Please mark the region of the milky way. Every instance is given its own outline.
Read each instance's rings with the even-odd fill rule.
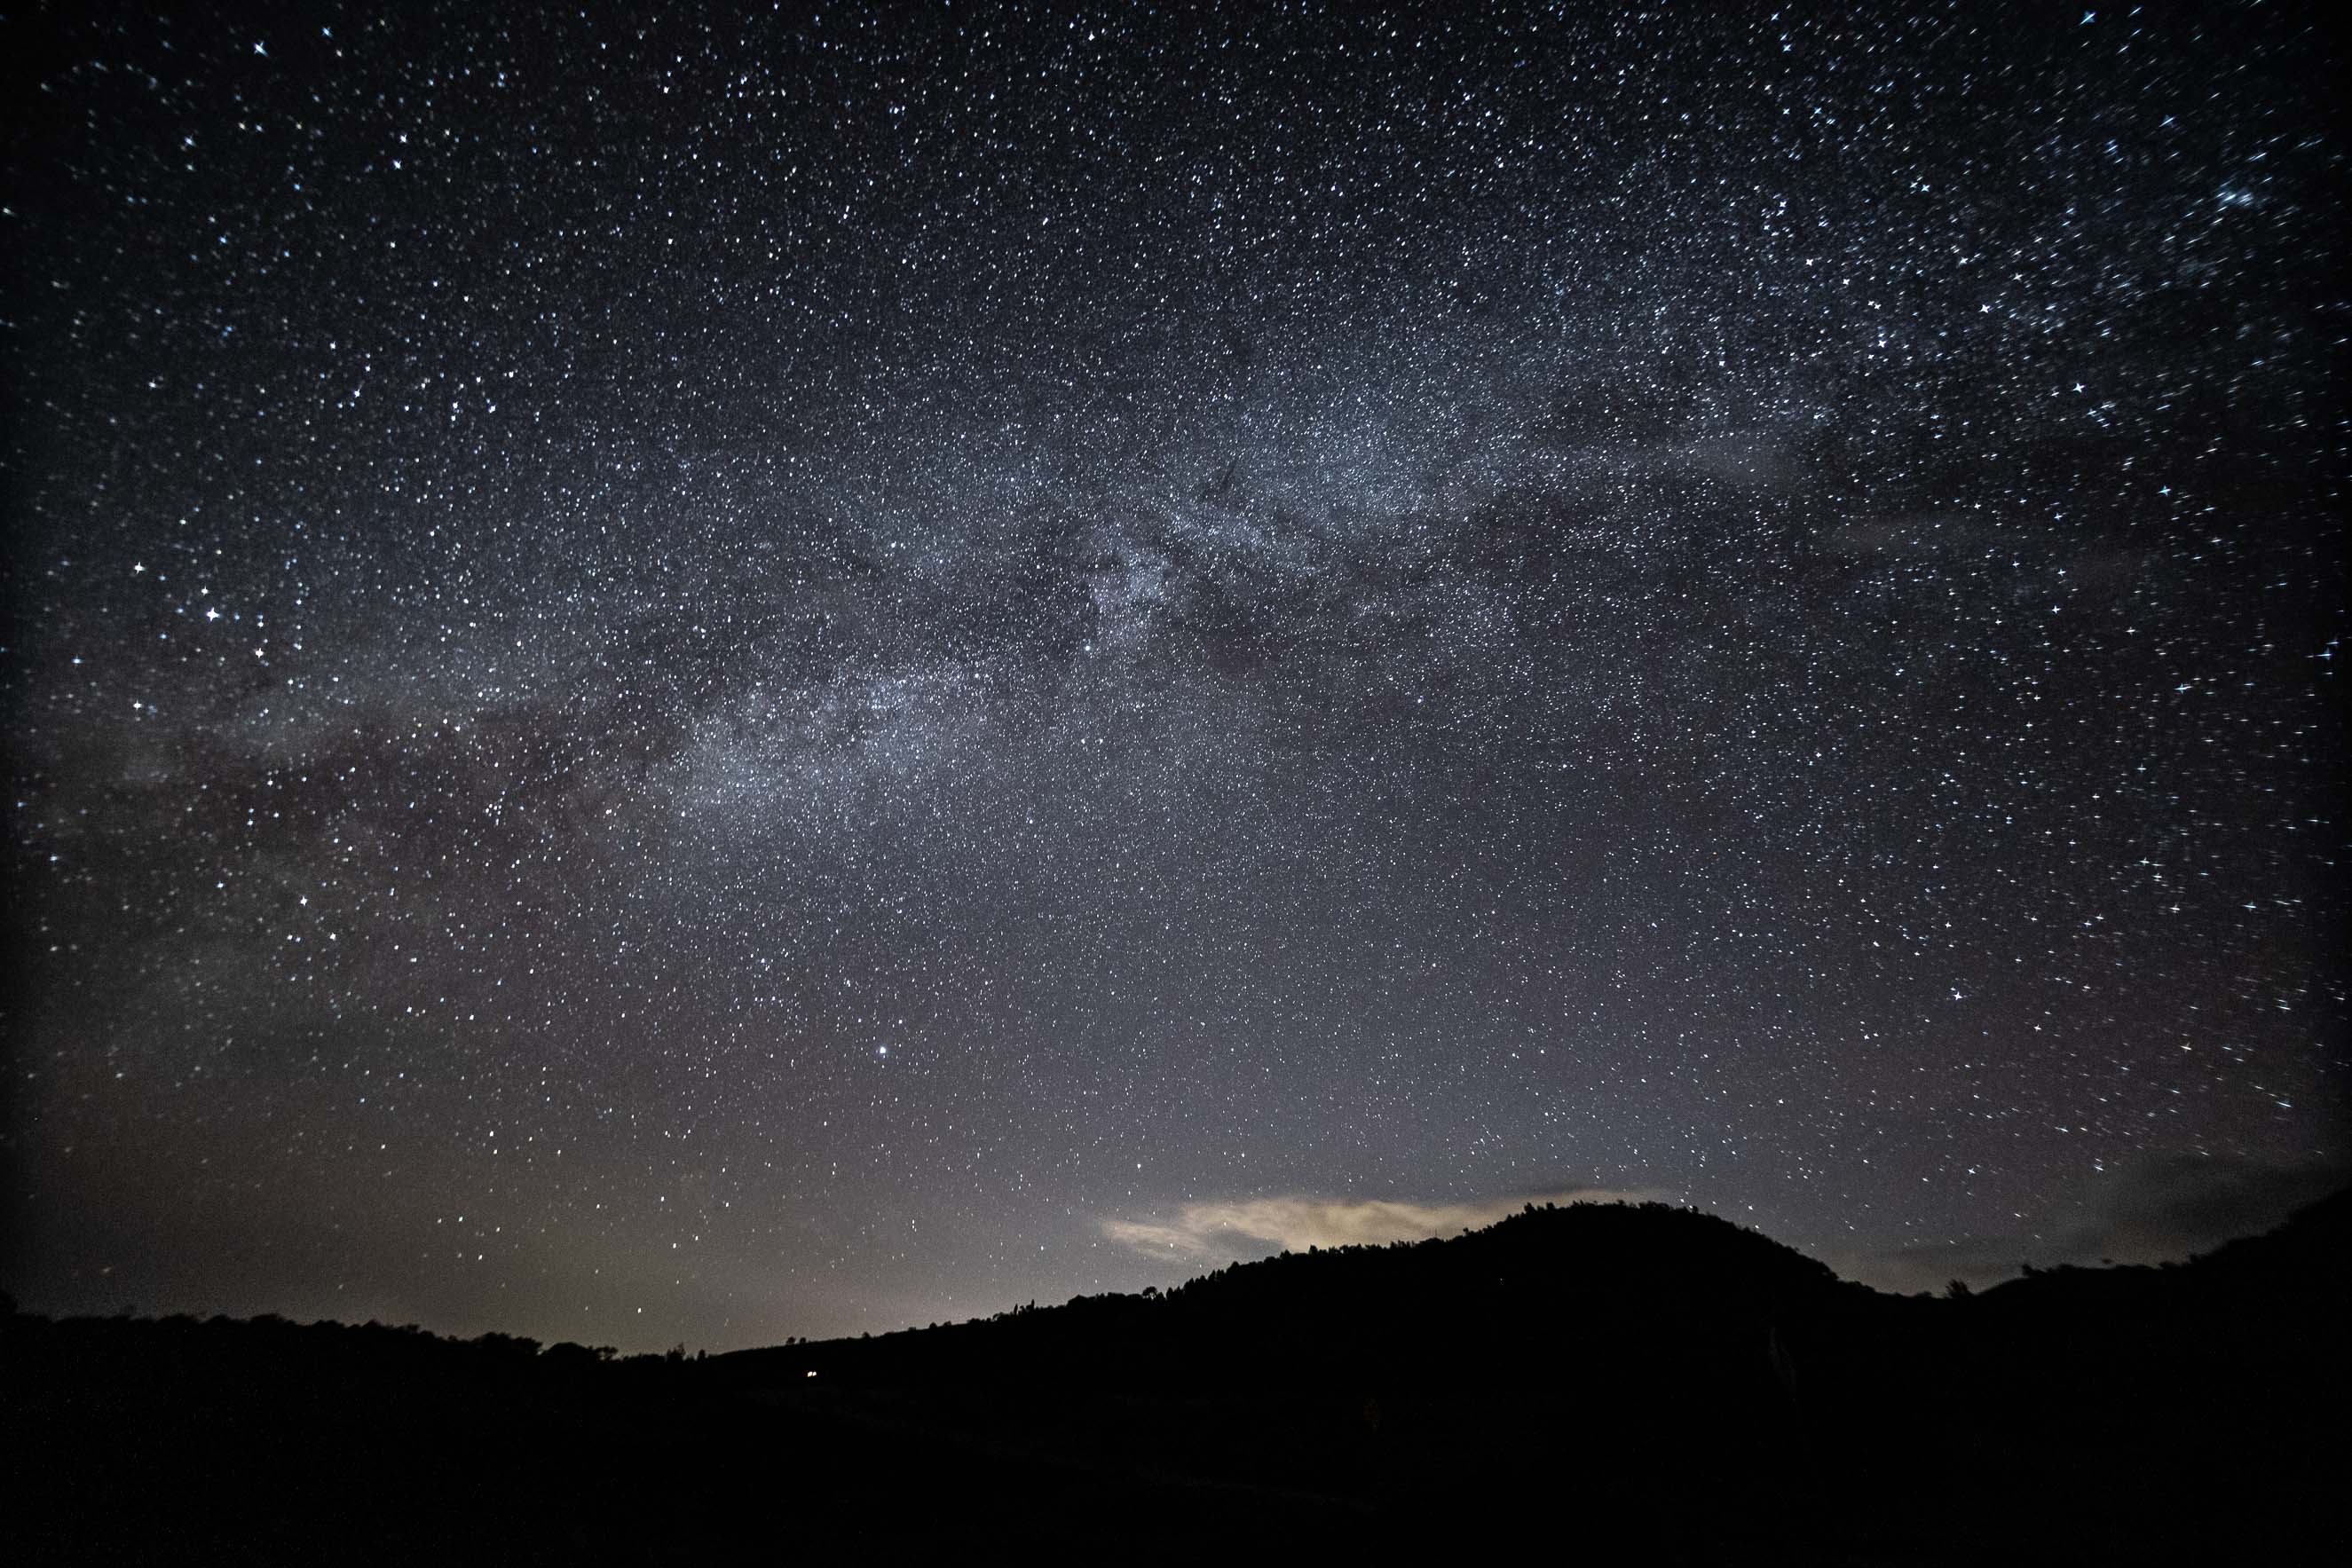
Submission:
[[[1559,1192],[1658,1193],[1710,1207],[1882,1281],[2051,1255],[2147,1169],[2291,1173],[2342,1157],[2343,966],[2340,146],[2315,14],[2275,5],[2140,16],[1978,5],[1695,15],[1307,5],[1216,14],[840,6],[668,20],[474,5],[8,23],[27,73],[8,171],[8,707],[14,879],[8,1288],[44,1310],[271,1311],[652,1346],[874,1330],[1157,1281],[1276,1244],[1434,1231]]]

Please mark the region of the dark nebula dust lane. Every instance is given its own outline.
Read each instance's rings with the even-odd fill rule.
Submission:
[[[271,1311],[651,1347],[875,1330],[1155,1282],[1272,1248],[1443,1233],[1563,1193],[1670,1196],[1759,1227],[1866,1280],[1907,1289],[2079,1256],[2173,1256],[2268,1222],[2344,1168],[2342,147],[2315,9],[2232,5],[2179,14],[1960,4],[1677,15],[1558,8],[829,6],[636,12],[328,5],[12,16],[5,339],[10,905],[5,1284],[39,1311]]]

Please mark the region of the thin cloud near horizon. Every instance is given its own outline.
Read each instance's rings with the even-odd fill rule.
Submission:
[[[1979,1290],[2015,1277],[2030,1264],[2035,1267],[2143,1265],[2182,1261],[2238,1239],[2260,1235],[2352,1181],[2352,1166],[2335,1157],[2284,1162],[2186,1153],[2144,1156],[2117,1166],[2084,1195],[2075,1218],[2042,1230],[1957,1239],[1877,1251],[1853,1251],[1829,1259],[1841,1274],[1883,1291],[1903,1293],[1938,1290],[1954,1278]]]
[[[1669,1199],[1672,1195],[1654,1189],[1616,1189],[1594,1187],[1458,1203],[1433,1204],[1397,1200],[1349,1200],[1304,1196],[1265,1197],[1235,1202],[1199,1202],[1183,1205],[1172,1218],[1107,1218],[1100,1222],[1105,1238],[1149,1256],[1192,1261],[1222,1256],[1238,1258],[1269,1246],[1286,1250],[1407,1241],[1450,1236],[1495,1223],[1529,1204],[1634,1202]]]

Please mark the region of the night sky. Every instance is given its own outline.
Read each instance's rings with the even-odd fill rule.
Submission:
[[[2080,1254],[2170,1255],[2321,1186],[2344,1158],[2344,293],[2338,72],[2309,9],[2098,9],[1930,7],[1088,9],[782,5],[770,15],[521,6],[47,7],[13,17],[5,246],[9,940],[5,1287],[39,1311],[285,1312],[660,1348],[884,1329],[1157,1283],[1285,1246],[1452,1232],[1534,1198],[1591,1191],[1686,1200],[1906,1290]]]

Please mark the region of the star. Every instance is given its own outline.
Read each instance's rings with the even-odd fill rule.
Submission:
[[[1580,1190],[1674,1193],[1901,1290],[1922,1245],[2056,1235],[2174,1159],[2303,1168],[2328,1141],[2344,885],[2323,847],[2346,758],[2330,701],[2343,566],[2326,339],[2281,329],[2336,308],[2333,81],[2294,7],[2068,50],[2026,22],[1925,37],[1897,9],[1851,4],[1745,29],[1670,8],[1631,34],[1591,6],[1439,25],[1402,6],[1269,10],[1241,30],[1178,9],[894,30],[828,7],[761,11],[687,43],[574,7],[302,57],[69,18],[22,105],[42,173],[11,201],[34,285],[11,302],[14,795],[26,1143],[13,1200],[142,1239],[142,1279],[98,1285],[77,1220],[43,1218],[9,1286],[37,1311],[397,1302],[427,1326],[715,1350],[1174,1282],[1254,1248]],[[2064,107],[2024,143],[2003,102]],[[694,1277],[646,1267],[693,1236]]]

